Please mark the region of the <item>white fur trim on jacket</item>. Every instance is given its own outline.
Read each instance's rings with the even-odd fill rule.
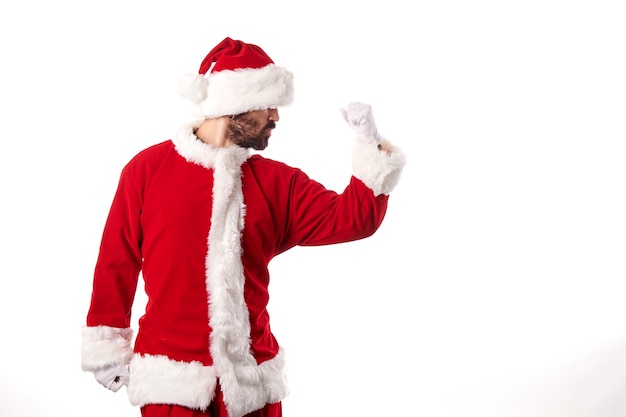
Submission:
[[[217,380],[213,367],[203,365],[199,362],[188,362],[176,361],[160,355],[144,355],[134,354],[130,364],[130,377],[127,391],[131,404],[138,406],[154,403],[169,404],[177,404],[196,409],[207,409],[214,396]]]
[[[219,378],[224,400],[230,417],[239,417],[261,408],[267,403],[280,401],[287,395],[283,354],[258,366],[251,350],[249,311],[244,297],[245,278],[241,259],[242,253],[241,238],[246,210],[242,189],[241,166],[250,155],[250,151],[236,146],[214,147],[198,140],[193,133],[194,123],[181,129],[174,142],[178,153],[189,161],[213,170],[213,204],[211,216],[211,227],[207,239],[208,249],[205,266],[211,332],[210,347],[215,375]]]
[[[209,299],[210,325],[212,329],[210,348],[215,367],[220,380],[225,402],[230,416],[235,417],[243,415],[263,407],[268,400],[260,370],[251,351],[249,313],[244,296],[244,286],[245,280],[242,262],[241,234],[244,226],[245,209],[242,188],[240,162],[227,153],[220,153],[215,160],[211,227],[208,238],[208,251],[206,259],[206,283]]]
[[[383,148],[387,151],[382,151],[377,148],[375,144],[368,144],[356,139],[353,150],[352,167],[354,176],[359,179],[372,190],[376,196],[383,194],[388,195],[395,187],[399,183],[400,176],[406,162],[406,157],[402,150],[387,141],[383,141]]]
[[[144,405],[153,403],[170,404],[178,404],[189,408],[201,410],[206,409],[210,404],[214,397],[217,380],[215,368],[211,366],[204,366],[198,362],[188,362],[176,361],[161,355],[144,355],[134,354],[130,364],[130,378],[127,391],[131,404],[140,407]],[[231,393],[231,398],[239,402],[229,406],[229,417],[240,417],[256,409],[262,408],[265,404],[277,402],[285,398],[287,394],[286,383],[284,376],[284,354],[282,349],[275,358],[256,366],[260,379],[260,385],[237,390],[234,397]],[[259,397],[258,392],[265,392]]]
[[[240,170],[240,166],[250,157],[251,152],[247,149],[236,146],[222,147],[217,147],[203,142],[197,138],[193,132],[194,129],[199,127],[204,119],[198,119],[181,127],[172,141],[178,153],[188,161],[209,169],[215,168],[218,159],[227,160],[231,159],[230,166],[230,170]]]
[[[105,326],[82,326],[82,333],[81,360],[81,366],[84,371],[94,371],[111,365],[128,364],[132,353],[132,348],[131,344],[134,331],[130,328],[117,328]]]

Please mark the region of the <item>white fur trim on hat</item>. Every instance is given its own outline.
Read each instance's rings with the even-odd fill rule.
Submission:
[[[254,110],[274,108],[291,104],[294,95],[293,74],[283,67],[270,64],[264,67],[256,69],[249,68],[232,70],[225,70],[214,73],[209,73],[205,76],[189,74],[185,74],[178,79],[179,94],[195,105],[196,116],[203,118],[214,118],[222,116],[239,114]]]
[[[198,74],[194,74],[188,73],[189,74],[184,74],[179,78],[178,85],[178,94],[195,104],[199,103],[206,99],[208,87],[208,82],[205,78]]]

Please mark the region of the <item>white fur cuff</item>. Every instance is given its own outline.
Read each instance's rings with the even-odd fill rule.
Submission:
[[[81,366],[84,371],[92,371],[112,365],[128,364],[132,353],[132,348],[131,344],[133,333],[132,328],[117,328],[106,326],[83,326],[82,333]]]
[[[399,181],[400,176],[406,162],[406,157],[401,149],[384,140],[382,145],[385,151],[379,150],[375,144],[364,143],[356,139],[353,152],[352,167],[354,176],[359,179],[372,190],[376,196],[383,194],[388,195],[395,187]]]

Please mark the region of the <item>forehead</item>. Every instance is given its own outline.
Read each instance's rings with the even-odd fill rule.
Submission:
[[[262,120],[266,120],[272,117],[278,118],[278,110],[275,108],[267,108],[269,109],[252,110],[229,117],[232,119],[245,119]]]
[[[252,110],[244,114],[248,114],[252,116],[266,116],[272,110],[270,109],[262,109],[258,110]]]

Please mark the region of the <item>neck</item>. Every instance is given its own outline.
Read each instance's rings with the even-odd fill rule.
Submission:
[[[233,143],[228,139],[226,134],[229,121],[228,115],[216,118],[204,120],[194,133],[196,137],[205,143],[218,147],[225,147],[229,146]]]

